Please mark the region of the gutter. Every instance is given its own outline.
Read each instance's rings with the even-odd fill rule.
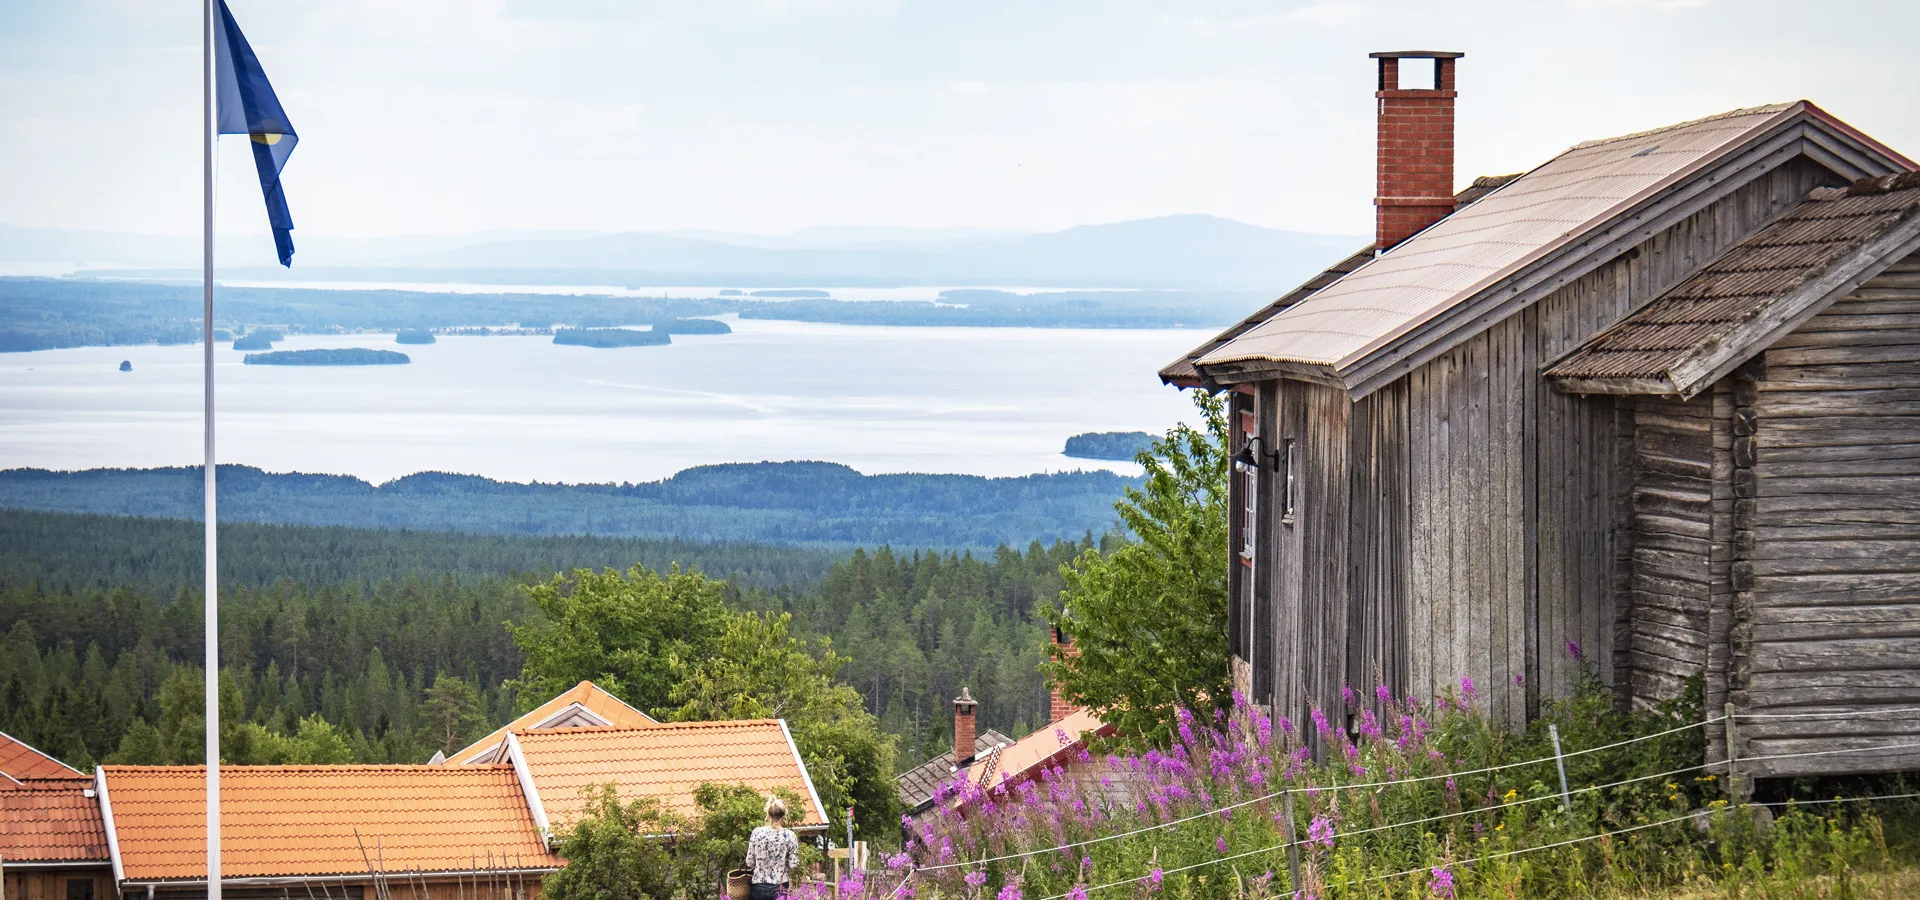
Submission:
[[[348,875],[343,873],[330,875],[253,876],[239,877],[222,877],[222,886],[294,886],[319,882],[337,884],[372,884],[375,878],[365,875]],[[123,894],[127,889],[142,888],[146,889],[203,886],[207,883],[205,878],[187,879],[163,879],[120,881]],[[488,870],[446,870],[430,872],[398,871],[381,873],[386,879],[397,876],[424,879],[463,878]],[[498,868],[490,871],[521,875],[542,875],[558,871],[556,866],[519,868]]]

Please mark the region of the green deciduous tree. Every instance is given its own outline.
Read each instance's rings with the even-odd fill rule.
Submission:
[[[487,730],[483,704],[477,691],[467,681],[455,676],[440,673],[427,691],[422,716],[420,743],[438,748],[440,753],[451,754]]]
[[[549,900],[664,900],[674,894],[674,863],[659,840],[647,837],[676,832],[683,827],[651,797],[622,803],[612,784],[589,788],[580,818],[560,832],[555,850],[568,864],[545,878],[542,895]]]
[[[696,572],[672,569],[664,576],[637,565],[626,572],[581,570],[529,588],[527,592],[545,619],[512,626],[512,633],[526,657],[517,687],[524,702],[541,702],[587,679],[642,709],[657,710],[668,706],[675,678],[674,659],[706,657],[725,628],[727,613],[722,600],[723,586]]]
[[[1058,608],[1048,610],[1048,618],[1071,636],[1077,656],[1056,655],[1044,668],[1069,699],[1096,710],[1125,735],[1153,742],[1169,738],[1176,708],[1230,707],[1229,659],[1226,644],[1228,573],[1228,428],[1224,399],[1196,393],[1195,400],[1204,421],[1204,431],[1179,424],[1136,458],[1147,471],[1142,488],[1129,490],[1116,509],[1134,539],[1112,551],[1088,550],[1062,571],[1067,583]]]
[[[824,637],[811,646],[791,635],[789,614],[743,614],[732,616],[711,655],[676,660],[675,720],[785,718],[836,833],[844,826],[844,810],[851,800],[862,832],[876,836],[891,828],[899,813],[892,783],[894,745],[855,689],[835,677],[850,661],[836,654]]]

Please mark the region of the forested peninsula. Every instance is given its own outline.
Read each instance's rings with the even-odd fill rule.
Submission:
[[[502,292],[473,294],[392,290],[329,290],[296,288],[220,287],[218,327],[237,333],[245,323],[272,323],[296,334],[444,332],[503,327],[544,333],[556,328],[599,329],[665,325],[664,333],[724,333],[726,325],[702,318],[737,312],[743,318],[859,325],[1077,328],[1208,328],[1230,323],[1265,296],[1233,291],[1059,291],[1024,294],[990,290],[944,291],[940,302],[844,301],[821,297],[816,290],[779,291],[799,297],[726,295],[656,298]],[[201,337],[201,295],[198,286],[152,282],[0,277],[0,352],[95,346],[194,343]]]
[[[701,465],[656,482],[577,485],[499,482],[476,476],[427,472],[377,485],[349,476],[265,472],[249,466],[221,466],[218,479],[221,521],[458,531],[480,534],[582,535],[698,541],[736,541],[847,548],[880,544],[972,548],[1081,537],[1106,531],[1114,521],[1112,505],[1135,480],[1102,470],[1001,478],[916,474],[865,475],[845,465],[814,462]],[[24,469],[0,470],[0,507],[192,519],[203,509],[199,467],[100,469],[73,472]]]
[[[347,366],[402,365],[411,363],[410,357],[397,351],[363,348],[319,348],[311,349],[249,353],[243,359],[243,363],[249,365],[305,366]]]

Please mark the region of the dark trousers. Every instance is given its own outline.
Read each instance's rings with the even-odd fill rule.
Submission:
[[[755,882],[750,885],[749,900],[774,900],[785,885]]]

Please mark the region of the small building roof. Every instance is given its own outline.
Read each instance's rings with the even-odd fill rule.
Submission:
[[[1114,727],[1101,721],[1092,711],[1082,709],[1032,733],[1004,749],[979,757],[966,773],[969,780],[986,788],[1004,782],[1015,783],[1038,774],[1040,770],[1052,766],[1083,747],[1090,738],[1114,734]]]
[[[85,778],[85,774],[69,766],[33,747],[4,733],[0,733],[0,785],[38,778]]]
[[[513,767],[502,765],[447,767],[404,765],[396,766],[237,766],[221,768],[222,862],[223,878],[366,875],[369,860],[388,873],[470,871],[490,853],[497,869],[548,870],[563,864],[548,852]],[[205,769],[200,766],[103,766],[101,805],[114,846],[117,877],[128,882],[205,881]]]
[[[950,750],[896,776],[895,781],[896,793],[909,814],[925,808],[931,804],[939,787],[957,778],[955,753]],[[974,757],[983,757],[995,749],[1012,746],[1015,742],[1010,737],[990,729],[975,736]]]
[[[599,726],[642,727],[657,725],[657,721],[589,681],[585,679],[576,685],[445,759],[445,764],[456,765],[497,761],[498,755],[491,752],[497,750],[509,732],[546,728]]]
[[[1598,334],[1548,368],[1546,374],[1567,389],[1580,392],[1662,394],[1690,398],[1825,307],[1827,303],[1920,248],[1920,172],[1858,180],[1849,187],[1816,189],[1803,203],[1736,246],[1678,286]]]
[[[0,862],[7,864],[106,864],[110,856],[100,809],[92,791],[93,779],[81,778],[28,779],[17,785],[0,780]]]
[[[805,810],[791,811],[789,820],[796,829],[817,829],[825,826],[823,810],[805,767],[782,719],[665,723],[636,728],[599,727],[514,731],[507,752],[516,767],[523,766],[535,789],[546,823],[555,831],[566,828],[582,810],[584,789],[612,782],[623,799],[656,798],[667,811],[690,818],[698,815],[693,800],[694,789],[705,783],[742,784],[763,792],[784,786],[803,798]]]
[[[1697,177],[1719,166],[1739,165],[1744,151],[1763,146],[1821,143],[1818,151],[1870,174],[1912,169],[1913,162],[1874,142],[1805,101],[1733,111],[1646,132],[1579,144],[1384,252],[1366,264],[1198,358],[1196,368],[1216,379],[1269,377],[1283,372],[1339,383],[1361,396],[1391,377],[1394,368],[1423,353],[1438,353],[1479,331],[1480,324],[1522,295],[1515,279],[1527,281],[1527,290],[1544,290],[1554,273],[1584,257],[1575,251],[1582,241],[1627,230],[1670,205],[1691,202],[1679,186],[1706,182]]]

